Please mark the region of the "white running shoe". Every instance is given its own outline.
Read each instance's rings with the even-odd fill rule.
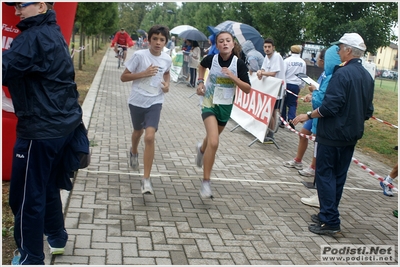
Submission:
[[[133,154],[130,149],[130,165],[133,170],[138,171],[139,169],[139,162],[138,158],[139,154]]]
[[[202,144],[200,141],[196,146],[196,152],[195,163],[200,169],[203,165],[203,158],[204,154],[201,152],[201,148]]]
[[[143,178],[142,181],[142,186],[141,188],[142,194],[154,194],[152,186],[150,179],[151,178]]]
[[[294,168],[298,170],[302,170],[303,168],[303,164],[300,162],[298,162],[293,159],[292,160],[285,162],[284,161],[284,166],[290,168]]]
[[[213,198],[212,192],[211,189],[210,181],[202,181],[200,192],[200,196],[203,198]]]
[[[300,175],[308,177],[314,177],[315,175],[315,170],[310,167],[306,167],[308,168],[305,168],[301,170],[298,171]]]
[[[318,196],[317,194],[314,195],[308,198],[301,198],[301,202],[306,205],[309,205],[310,206],[319,208],[320,206]]]

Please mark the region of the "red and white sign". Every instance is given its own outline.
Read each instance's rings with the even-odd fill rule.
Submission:
[[[279,93],[282,82],[282,80],[274,77],[263,77],[260,81],[255,73],[250,74],[251,90],[249,94],[245,94],[241,89],[237,88],[233,107],[231,114],[231,118],[236,122],[244,129],[253,135],[263,143],[271,117],[272,116],[276,100]]]

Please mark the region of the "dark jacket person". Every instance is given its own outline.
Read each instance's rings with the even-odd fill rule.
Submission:
[[[56,183],[58,170],[63,167],[65,150],[74,136],[74,132],[82,123],[82,111],[78,101],[78,94],[76,85],[74,81],[74,69],[67,45],[56,21],[56,16],[50,3],[40,2],[8,2],[10,10],[15,8],[15,14],[22,19],[16,26],[22,31],[13,41],[10,48],[2,53],[2,84],[8,86],[18,120],[17,127],[17,139],[15,144],[10,187],[10,206],[15,217],[14,236],[19,253],[12,261],[23,265],[35,265],[44,264],[43,239],[45,233],[52,254],[62,254],[68,239],[68,235],[65,229],[59,188]]]

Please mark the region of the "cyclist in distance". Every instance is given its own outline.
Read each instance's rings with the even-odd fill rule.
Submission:
[[[123,61],[125,61],[127,53],[127,47],[129,47],[133,46],[133,41],[130,36],[125,30],[124,28],[120,28],[122,29],[116,33],[113,40],[112,41],[111,47],[114,47],[115,55],[115,57],[118,57],[118,46],[122,46],[122,48],[124,52],[123,57]]]

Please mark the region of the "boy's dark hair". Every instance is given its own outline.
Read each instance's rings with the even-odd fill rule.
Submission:
[[[267,38],[264,40],[264,44],[267,43],[273,44],[271,45],[274,46],[274,40],[271,38]]]
[[[148,33],[148,40],[150,40],[153,34],[162,34],[166,39],[166,43],[168,42],[168,38],[170,34],[169,32],[169,28],[167,26],[159,25],[155,25],[151,27]]]

